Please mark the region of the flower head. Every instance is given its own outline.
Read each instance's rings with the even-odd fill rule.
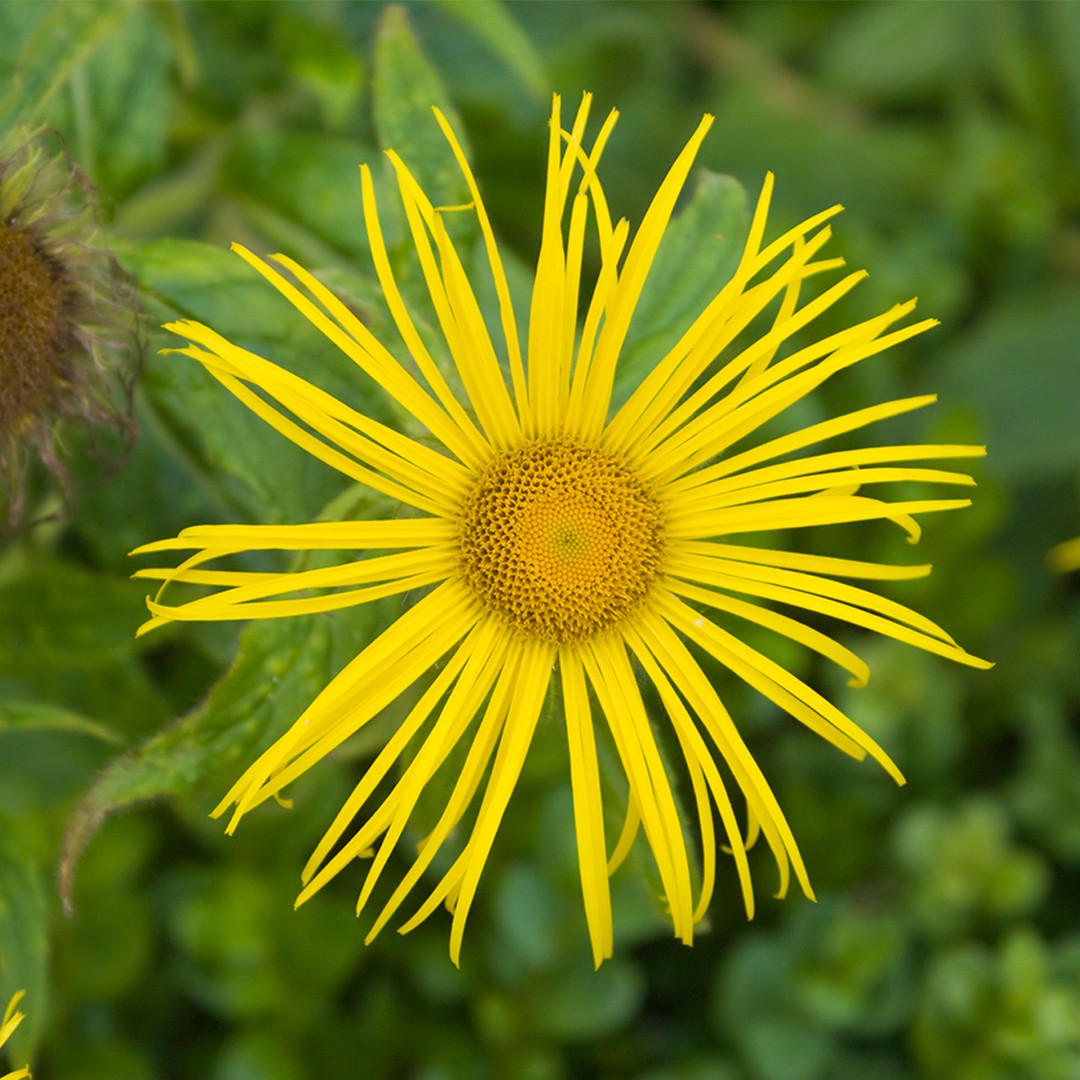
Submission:
[[[21,999],[25,996],[25,991],[19,991],[11,999],[0,1022],[0,1047],[1,1049],[24,1019],[26,1015],[17,1010]],[[0,1080],[29,1080],[31,1074],[28,1067],[24,1067],[3,1075]]]
[[[931,396],[890,401],[762,440],[761,428],[835,374],[931,327],[932,320],[904,324],[913,301],[814,343],[791,348],[789,341],[865,276],[852,273],[810,301],[800,302],[804,281],[841,263],[818,258],[834,207],[765,242],[772,177],[767,178],[738,267],[676,344],[617,408],[612,405],[616,368],[638,298],[711,117],[706,116],[668,172],[631,241],[627,221],[612,221],[596,170],[616,117],[612,112],[590,147],[585,140],[589,95],[567,130],[554,99],[541,244],[526,333],[519,326],[504,269],[475,179],[445,118],[435,113],[471,193],[498,301],[499,327],[489,327],[444,221],[398,155],[389,154],[430,297],[463,397],[454,391],[416,326],[391,269],[369,169],[362,168],[363,207],[376,273],[412,362],[401,362],[313,275],[282,254],[266,261],[238,246],[236,252],[427,430],[425,441],[409,438],[192,320],[169,326],[190,343],[182,349],[281,433],[347,476],[396,500],[404,510],[390,519],[270,526],[203,526],[142,548],[140,552],[194,551],[179,567],[142,570],[144,578],[211,587],[211,594],[177,605],[152,598],[147,630],[170,620],[276,618],[325,611],[417,590],[427,590],[339,673],[290,729],[248,769],[214,812],[233,810],[229,830],[417,684],[420,696],[352,792],[303,871],[302,903],[358,858],[371,859],[357,907],[363,910],[426,785],[459,746],[464,757],[441,817],[373,922],[368,941],[392,918],[444,846],[457,856],[401,931],[405,932],[445,902],[452,911],[451,956],[457,963],[465,920],[554,679],[560,684],[585,914],[597,965],[613,951],[609,879],[642,830],[654,858],[676,936],[688,944],[710,901],[717,872],[717,815],[748,915],[755,909],[746,851],[761,834],[778,862],[781,895],[793,874],[808,897],[812,891],[791,828],[700,659],[710,658],[852,757],[873,756],[899,783],[902,775],[880,746],[823,696],[742,639],[739,625],[762,626],[836,662],[861,684],[870,674],[862,659],[811,623],[823,616],[882,634],[965,664],[984,667],[930,620],[853,582],[921,578],[930,568],[854,561],[771,546],[776,530],[884,519],[918,537],[917,514],[966,506],[968,499],[887,498],[869,493],[899,482],[967,487],[969,476],[917,463],[980,456],[982,448],[915,444],[807,452],[832,439],[931,403]],[[352,550],[356,557],[329,568],[271,574],[205,569],[205,563],[241,550]],[[701,834],[702,866],[694,869],[661,742],[681,750]],[[625,824],[618,839],[606,834],[603,805],[614,797],[597,767],[597,739],[609,740],[626,776]],[[600,271],[578,327],[582,259],[589,216],[599,237]],[[771,327],[747,344],[744,330],[773,308]],[[396,765],[401,773],[376,806],[375,794]],[[644,687],[663,710],[650,718]]]
[[[24,519],[40,466],[57,480],[65,496],[71,494],[72,482],[64,462],[65,434],[72,427],[84,427],[94,436],[104,427],[118,431],[124,444],[131,440],[130,388],[139,357],[137,309],[132,288],[110,253],[96,244],[96,207],[93,193],[61,149],[48,150],[46,135],[15,129],[0,144],[0,526],[17,527]]]

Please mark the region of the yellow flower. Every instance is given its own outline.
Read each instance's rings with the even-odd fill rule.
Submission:
[[[0,1023],[0,1048],[5,1044],[26,1016],[21,1012],[17,1011],[17,1007],[24,995],[25,991],[19,991],[11,999]],[[32,1074],[27,1066],[1,1076],[0,1080],[27,1080]]]
[[[1048,560],[1052,569],[1059,573],[1065,573],[1073,570],[1080,569],[1080,537],[1060,544],[1051,549],[1048,555]]]
[[[481,874],[554,680],[560,683],[585,913],[597,965],[613,951],[609,879],[642,829],[656,864],[676,937],[689,944],[714,892],[718,813],[748,915],[755,909],[746,852],[760,833],[776,858],[783,895],[792,869],[804,893],[813,895],[794,837],[772,791],[698,659],[707,656],[849,755],[874,757],[900,783],[902,775],[883,750],[835,706],[727,627],[741,620],[780,634],[838,663],[861,685],[869,668],[847,648],[798,616],[828,616],[982,668],[931,620],[848,581],[921,578],[930,567],[883,565],[732,542],[733,536],[886,518],[918,538],[915,514],[966,506],[968,499],[885,499],[857,493],[864,487],[905,481],[968,486],[969,476],[910,463],[983,454],[982,447],[896,445],[805,454],[807,448],[931,403],[930,395],[890,401],[756,442],[749,437],[833,375],[929,328],[932,320],[896,327],[915,308],[912,301],[810,345],[781,348],[865,276],[853,273],[800,307],[802,282],[842,261],[818,259],[835,206],[766,244],[764,234],[772,181],[767,178],[736,273],[621,406],[612,407],[614,376],[635,305],[711,117],[705,117],[658,189],[632,241],[626,221],[612,222],[596,169],[617,114],[610,114],[590,148],[584,141],[589,95],[566,131],[556,97],[551,121],[542,238],[526,333],[520,332],[502,262],[474,177],[444,116],[434,111],[471,193],[501,314],[496,333],[488,326],[444,221],[398,156],[389,151],[412,238],[460,392],[454,391],[414,322],[390,267],[369,169],[362,168],[363,207],[376,273],[411,362],[401,362],[316,278],[283,254],[268,263],[238,245],[235,250],[427,431],[423,442],[385,426],[198,323],[186,320],[167,327],[191,342],[182,349],[267,422],[331,467],[401,503],[405,517],[281,526],[202,526],[138,551],[195,550],[178,568],[143,570],[143,577],[212,587],[214,593],[176,606],[150,599],[147,630],[170,620],[246,619],[323,612],[418,590],[427,591],[341,671],[288,731],[249,768],[214,812],[233,811],[229,830],[420,682],[419,698],[357,785],[303,870],[301,904],[356,858],[372,858],[357,907],[364,908],[426,785],[457,746],[465,754],[444,812],[374,922],[367,941],[391,918],[463,820],[467,823],[451,866],[401,931],[414,927],[444,901],[453,912],[450,949],[454,963]],[[684,827],[642,686],[650,687],[685,762],[701,834],[702,867],[692,871]],[[354,550],[356,560],[292,574],[205,570],[204,563],[239,551]],[[604,828],[604,802],[613,798],[598,768],[597,733],[605,726],[628,783],[625,825],[614,844]],[[578,327],[585,226],[591,213],[600,243],[600,271]],[[743,331],[775,305],[771,328],[750,341]],[[401,774],[376,808],[367,804],[398,763]],[[745,835],[731,798],[732,784],[746,803]]]

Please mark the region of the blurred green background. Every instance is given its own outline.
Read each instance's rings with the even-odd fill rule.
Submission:
[[[772,868],[755,852],[760,914],[747,925],[729,873],[693,950],[675,944],[634,866],[616,876],[616,957],[593,973],[581,914],[565,757],[556,728],[543,729],[480,888],[459,973],[447,960],[447,920],[437,915],[405,939],[388,932],[367,949],[352,912],[358,880],[347,874],[294,914],[299,867],[371,751],[359,745],[297,786],[297,809],[265,808],[230,839],[206,816],[231,778],[395,608],[263,626],[241,635],[238,667],[205,699],[239,647],[236,626],[178,628],[135,641],[145,588],[129,581],[128,549],[202,520],[304,521],[342,492],[335,479],[269,434],[191,364],[151,356],[138,403],[141,437],[123,471],[85,495],[69,522],[41,527],[0,552],[0,998],[25,985],[28,1018],[11,1047],[44,1080],[300,1080],[304,1078],[748,1080],[1076,1080],[1080,1074],[1080,591],[1045,568],[1046,549],[1080,530],[1080,3],[431,1],[417,4],[248,2],[44,3],[0,3],[0,123],[47,122],[106,198],[108,239],[144,291],[151,350],[169,343],[156,324],[177,313],[196,315],[384,417],[387,409],[226,247],[231,240],[295,255],[381,324],[361,220],[357,165],[391,144],[417,165],[437,201],[456,190],[427,107],[443,101],[457,116],[498,233],[527,268],[537,249],[550,93],[596,92],[598,113],[622,111],[601,172],[614,211],[635,221],[703,111],[718,116],[700,163],[757,191],[767,168],[778,174],[772,233],[840,200],[835,250],[873,275],[826,324],[849,323],[913,295],[943,326],[862,367],[810,408],[851,408],[900,394],[940,392],[941,404],[896,429],[903,437],[988,443],[973,509],[931,520],[918,550],[876,531],[841,540],[859,557],[933,561],[934,576],[894,591],[998,666],[986,675],[846,630],[840,637],[872,662],[872,683],[857,691],[795,652],[784,661],[827,692],[890,751],[910,780],[902,790],[868,764],[856,765],[736,686],[721,686],[792,822],[820,900],[771,901]],[[705,233],[744,219],[730,187],[701,185],[690,204]],[[692,317],[704,285],[672,272],[655,327]],[[63,914],[56,877],[65,836],[77,849],[71,915]]]

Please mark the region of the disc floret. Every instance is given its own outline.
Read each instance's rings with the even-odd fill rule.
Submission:
[[[462,572],[481,603],[524,634],[562,644],[583,640],[618,624],[644,601],[661,565],[663,533],[659,504],[644,483],[619,459],[584,443],[562,440],[530,442],[493,458],[463,506],[460,529]]]

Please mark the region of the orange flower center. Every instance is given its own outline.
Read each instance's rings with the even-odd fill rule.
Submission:
[[[645,485],[618,459],[590,446],[562,440],[531,443],[500,455],[488,465],[463,507],[460,536],[463,574],[484,605],[524,633],[560,643],[582,640],[619,623],[641,603],[659,569],[663,545],[661,519],[657,503]]]

